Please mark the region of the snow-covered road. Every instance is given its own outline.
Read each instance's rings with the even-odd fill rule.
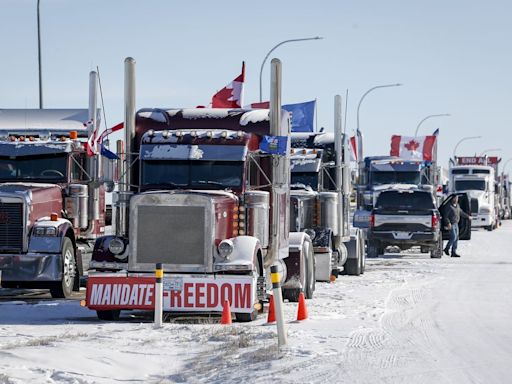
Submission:
[[[173,382],[204,383],[276,382],[285,383],[307,382],[388,383],[507,383],[512,375],[512,261],[510,257],[512,222],[505,222],[503,227],[491,233],[484,231],[473,232],[473,240],[460,246],[461,259],[444,258],[434,261],[422,254],[389,255],[368,261],[366,274],[359,277],[344,276],[332,284],[318,284],[314,300],[308,301],[309,319],[300,323],[293,322],[296,312],[296,304],[285,304],[285,317],[288,321],[289,347],[280,354],[276,348],[275,326],[265,326],[265,315],[251,324],[224,326],[209,323],[165,323],[163,330],[155,330],[151,323],[128,317],[121,323],[105,323],[97,321],[94,313],[79,306],[77,301],[43,301],[29,305],[22,302],[0,301],[0,383],[53,382],[81,383],[142,382],[169,383]]]

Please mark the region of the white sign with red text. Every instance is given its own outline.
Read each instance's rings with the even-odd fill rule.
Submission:
[[[251,276],[183,276],[165,276],[163,280],[163,307],[164,311],[194,312],[207,311],[221,312],[224,301],[229,300],[231,311],[241,313],[251,313],[254,308],[256,292],[256,280]],[[148,277],[92,277],[88,278],[86,300],[88,308],[99,310],[116,309],[154,309],[155,279]]]

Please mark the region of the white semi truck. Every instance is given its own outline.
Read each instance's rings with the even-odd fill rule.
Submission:
[[[449,186],[450,192],[467,192],[470,198],[472,218],[472,227],[479,228],[484,228],[490,231],[494,230],[498,226],[497,202],[495,198],[495,168],[486,159],[482,160],[478,157],[465,157],[457,159],[458,164],[451,167],[449,173]]]

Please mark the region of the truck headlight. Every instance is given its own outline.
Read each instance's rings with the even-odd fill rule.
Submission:
[[[57,228],[55,227],[48,227],[40,226],[34,228],[34,235],[37,236],[41,237],[48,236],[53,237],[57,235]]]
[[[116,255],[120,254],[124,251],[125,247],[124,243],[121,239],[116,237],[111,240],[108,246],[109,251],[113,254]]]
[[[230,240],[222,240],[218,246],[218,251],[219,255],[222,259],[226,260],[228,259],[230,254],[233,252],[234,248],[233,242]]]
[[[314,240],[315,236],[316,238],[316,234],[315,230],[308,228],[309,229],[305,229],[304,232],[309,236],[311,240]]]
[[[487,214],[491,213],[491,209],[488,207],[482,207],[480,208],[481,212],[481,213],[486,214]]]

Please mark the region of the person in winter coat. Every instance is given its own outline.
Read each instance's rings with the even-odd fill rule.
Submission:
[[[451,249],[451,257],[460,257],[460,255],[456,253],[458,243],[459,233],[459,229],[458,224],[460,220],[461,216],[467,218],[471,221],[471,217],[467,213],[462,210],[458,204],[458,196],[454,196],[451,202],[448,206],[445,216],[445,222],[446,226],[450,231],[450,238],[445,248],[444,247],[444,252],[446,255],[450,255],[450,247]]]

